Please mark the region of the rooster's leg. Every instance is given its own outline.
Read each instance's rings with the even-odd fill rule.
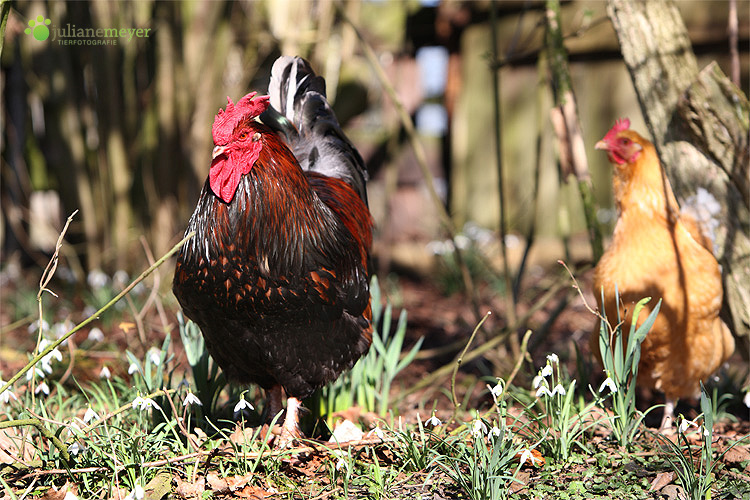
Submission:
[[[668,397],[666,397],[664,408],[663,418],[660,426],[659,431],[663,432],[671,429],[674,418],[674,411],[676,403],[676,399]]]
[[[279,384],[267,390],[267,398],[268,408],[266,417],[266,421],[271,422],[283,409],[283,399],[282,388]]]
[[[294,446],[296,439],[303,437],[298,425],[299,417],[299,409],[301,406],[301,401],[293,397],[287,398],[287,407],[283,422],[280,431],[275,440],[275,446],[279,448],[286,448]],[[267,419],[271,421],[278,416],[283,409],[283,388],[278,384],[267,391],[268,407],[268,412]]]

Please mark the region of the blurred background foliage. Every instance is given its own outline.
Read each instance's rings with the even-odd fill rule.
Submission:
[[[253,90],[265,92],[272,62],[282,53],[306,56],[328,82],[329,96],[346,131],[362,153],[371,172],[370,202],[379,230],[376,252],[382,271],[398,268],[427,273],[445,235],[425,185],[433,182],[455,222],[473,240],[489,246],[486,256],[497,257],[500,198],[492,99],[495,89],[500,95],[503,178],[510,259],[518,262],[524,242],[534,237],[531,259],[542,264],[561,258],[584,261],[592,258],[578,189],[558,163],[556,138],[550,120],[553,97],[545,56],[545,3],[536,1],[496,2],[499,88],[492,87],[490,1],[400,1],[266,0],[246,1],[99,1],[12,1],[2,49],[2,227],[2,266],[37,264],[44,268],[66,215],[80,208],[63,249],[72,272],[80,277],[93,269],[138,271],[146,261],[145,247],[158,257],[180,238],[208,171],[212,143],[210,128],[217,109]],[[647,131],[603,1],[563,1],[561,19],[589,162],[599,222],[607,235],[613,219],[610,170],[605,155],[594,152],[593,147],[618,117],[629,116],[636,130]],[[729,1],[678,1],[701,68],[715,59],[728,75],[732,73],[727,28]],[[360,29],[417,125],[434,179],[423,178],[393,104],[389,101],[363,53],[363,48],[344,15]],[[54,33],[67,27],[149,29],[148,36],[116,39],[116,44],[60,44]],[[748,88],[750,24],[747,2],[739,1],[740,88]],[[51,20],[52,36],[41,42],[23,31],[40,15]]]

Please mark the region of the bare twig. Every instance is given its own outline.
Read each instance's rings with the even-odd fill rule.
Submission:
[[[443,226],[454,244],[456,261],[461,273],[464,285],[472,303],[474,315],[477,321],[481,316],[479,309],[479,301],[475,287],[461,250],[455,241],[457,231],[453,221],[436,190],[434,179],[429,169],[426,154],[422,144],[418,138],[414,124],[408,112],[399,98],[393,86],[382,68],[372,47],[364,37],[357,26],[349,17],[341,5],[337,2],[336,6],[340,16],[352,29],[361,43],[366,57],[386,93],[396,109],[416,158],[429,193]]]
[[[134,287],[160,266],[181,248],[184,243],[193,238],[196,232],[192,232],[187,235],[169,251],[151,266],[141,273],[142,274],[100,309],[49,345],[42,351],[37,354],[30,362],[4,384],[0,389],[0,395],[7,389],[8,389],[30,369],[36,365],[41,359],[77,332],[95,320],[131,291]]]
[[[455,363],[451,379],[451,391],[454,407],[454,415],[458,411],[460,404],[457,399],[455,389],[455,382],[457,373],[463,361],[463,358],[480,328],[487,318],[491,315],[491,311],[488,311],[474,329],[462,352],[461,353]]]

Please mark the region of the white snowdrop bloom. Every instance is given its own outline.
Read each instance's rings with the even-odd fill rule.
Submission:
[[[157,366],[160,364],[161,360],[161,351],[155,348],[151,348],[148,352],[148,357],[152,364],[156,365]]]
[[[537,389],[541,384],[544,380],[544,377],[540,376],[542,375],[538,375],[534,377],[532,384],[534,389]]]
[[[45,395],[49,395],[50,391],[49,386],[45,383],[47,382],[41,382],[35,389],[35,394],[44,393]]]
[[[554,353],[547,355],[547,359],[552,363],[559,363],[559,357]]]
[[[69,319],[65,319],[64,321],[53,324],[52,331],[56,338],[59,338],[71,330],[74,326],[73,322]]]
[[[135,362],[131,362],[128,368],[128,374],[132,375],[133,374],[140,371],[140,369],[138,365]]]
[[[381,440],[385,438],[385,435],[383,431],[379,426],[380,425],[376,425],[376,427],[369,431],[367,435],[368,435],[369,438],[370,436],[374,435],[380,439],[382,439]]]
[[[541,376],[544,377],[548,377],[552,375],[553,373],[552,365],[548,364],[542,368],[541,372]]]
[[[89,406],[86,411],[83,418],[83,423],[87,423],[95,418],[98,418],[98,414]]]
[[[29,333],[33,333],[39,330],[40,322],[39,320],[35,320],[29,325],[28,330]],[[44,332],[49,331],[50,327],[49,323],[45,320],[41,320],[41,331]]]
[[[30,381],[35,374],[38,377],[43,378],[46,376],[45,372],[39,368],[35,366],[35,367],[28,371],[27,370],[26,377],[26,381]]]
[[[120,269],[115,272],[112,277],[112,281],[114,286],[119,290],[124,289],[129,283],[129,276],[127,272]]]
[[[501,436],[502,432],[502,431],[499,427],[495,426],[493,426],[489,431],[488,435],[493,437],[497,437]]]
[[[241,397],[239,401],[235,406],[234,409],[234,413],[237,414],[244,411],[245,410],[252,410],[255,408],[248,401],[243,398],[245,397]]]
[[[449,254],[453,252],[453,246],[452,242],[448,241],[438,240],[433,240],[426,244],[426,250],[433,255],[444,255]]]
[[[497,405],[498,399],[503,393],[504,389],[503,385],[503,381],[499,379],[497,384],[493,387],[492,387],[488,384],[487,383],[487,388],[489,389],[492,396]]]
[[[679,425],[678,430],[679,432],[684,434],[690,426],[697,427],[698,427],[697,421],[695,420],[691,420],[684,418],[683,418]]]
[[[93,327],[89,332],[87,339],[91,341],[96,343],[101,342],[104,340],[104,335],[103,331],[99,328],[97,327]]]
[[[78,443],[80,442],[76,441],[68,447],[68,450],[70,454],[74,455],[78,455],[83,449],[83,447]]]
[[[475,437],[479,437],[485,435],[488,431],[487,427],[482,420],[478,419],[473,422],[471,434]]]
[[[537,389],[536,393],[536,397],[539,398],[543,395],[550,397],[553,395],[549,390],[546,385],[542,385]]]
[[[109,278],[106,273],[99,269],[95,269],[88,273],[87,282],[90,288],[97,290],[102,288],[109,283]]]
[[[8,404],[11,398],[15,400],[17,400],[17,398],[10,388],[9,388],[0,394],[0,399],[3,403]],[[4,386],[5,382],[1,379],[0,380],[0,387]]]
[[[607,377],[604,382],[600,385],[598,392],[601,393],[605,388],[609,388],[610,393],[615,393],[617,392],[617,388],[612,378],[611,377]]]
[[[459,234],[454,237],[454,242],[455,246],[462,250],[469,248],[471,241],[467,236],[460,234]]]
[[[336,456],[337,461],[335,466],[336,470],[340,470],[343,468],[349,471],[349,464],[347,460],[348,456],[343,450],[333,450],[330,452],[335,458]]]
[[[111,373],[107,366],[103,366],[99,374],[100,378],[104,378],[108,379],[111,377]]]
[[[142,398],[141,396],[137,396],[132,403],[133,408],[140,409],[142,411],[146,409],[151,408],[160,409],[160,407],[153,399],[149,398]]]
[[[202,403],[198,397],[194,395],[191,391],[188,391],[188,392],[183,402],[183,406],[186,406],[196,404],[199,406],[202,406]]]
[[[536,458],[533,454],[531,450],[532,449],[525,449],[522,453],[520,459],[520,465],[522,465],[527,461],[529,461],[531,465],[534,465],[537,459]]]
[[[550,395],[553,396],[556,394],[560,394],[558,395],[564,396],[566,395],[566,391],[564,387],[560,384],[557,384]]]
[[[434,412],[433,412],[432,416],[425,422],[425,425],[430,425],[434,427],[440,426],[442,423],[438,417],[436,416]]]
[[[750,391],[748,391],[745,395],[743,401],[743,402],[746,406],[750,408]]]

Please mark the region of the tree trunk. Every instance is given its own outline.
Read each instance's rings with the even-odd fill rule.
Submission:
[[[750,195],[748,171],[750,160],[748,133],[750,109],[747,98],[721,71],[715,62],[699,72],[686,29],[675,3],[670,1],[609,0],[608,13],[614,27],[646,121],[663,165],[677,197],[682,201],[696,194],[699,188],[703,188],[713,195],[721,206],[717,230],[714,236],[715,252],[723,268],[725,292],[725,316],[731,328],[742,341],[743,356],[748,357],[748,337],[750,333],[750,208],[748,199]]]

